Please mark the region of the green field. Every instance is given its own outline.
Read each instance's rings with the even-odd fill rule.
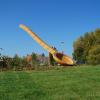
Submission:
[[[16,72],[14,71],[0,72],[0,100],[100,100],[100,66],[79,66],[75,67],[61,68],[50,69],[52,70],[38,71],[22,71]]]

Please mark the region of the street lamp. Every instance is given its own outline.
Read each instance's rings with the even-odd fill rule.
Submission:
[[[64,42],[63,41],[61,42],[62,48],[62,54],[64,54]]]

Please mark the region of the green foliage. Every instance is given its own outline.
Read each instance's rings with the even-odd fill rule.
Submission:
[[[97,29],[96,31],[88,33],[85,33],[85,35],[79,38],[75,41],[73,46],[74,48],[73,58],[79,63],[94,64],[99,64],[98,60],[98,56],[97,58],[96,56],[100,55],[100,52],[97,52],[98,50],[98,46],[96,45],[100,45],[100,29]],[[96,53],[96,55],[94,55],[94,53],[95,51]]]
[[[32,58],[32,66],[35,67],[38,65],[39,65],[39,60],[38,62],[36,53],[33,53],[31,54]]]
[[[9,67],[10,66],[13,66],[11,67],[17,70],[20,69],[24,68],[23,67],[23,59],[16,54],[12,59],[13,60],[9,61],[9,65],[10,63]]]
[[[100,64],[100,45],[95,45],[97,46],[93,46],[89,51],[87,58],[87,62],[90,64],[95,64],[93,65]]]
[[[37,55],[34,53],[31,54],[32,58],[32,61],[37,61]]]
[[[40,55],[43,57],[45,57],[45,54],[43,53]]]

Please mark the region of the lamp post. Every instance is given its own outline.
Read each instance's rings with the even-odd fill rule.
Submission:
[[[62,48],[62,54],[64,54],[64,42],[62,40],[61,44]]]

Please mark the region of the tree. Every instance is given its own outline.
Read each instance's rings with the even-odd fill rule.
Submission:
[[[95,42],[96,45],[100,45],[100,29],[96,29],[95,34],[94,32]]]
[[[89,51],[89,53],[87,57],[87,62],[88,64],[92,64],[95,65],[100,64],[100,45],[95,45],[97,46],[93,46]]]
[[[13,58],[12,63],[13,67],[15,67],[15,69],[19,69],[22,68],[22,58],[20,57],[16,54]]]
[[[34,53],[31,54],[32,58],[32,61],[37,61],[37,55]]]
[[[75,59],[78,64],[85,63],[84,50],[84,42],[83,37],[81,37],[75,41],[73,46],[74,48],[73,58]]]
[[[40,55],[43,57],[45,57],[45,54],[43,53]]]
[[[37,66],[39,63],[38,59],[37,58],[37,54],[33,52],[31,55],[32,57],[32,63],[33,67]]]
[[[98,59],[97,55],[98,57],[99,53],[100,52],[97,52],[99,47],[96,45],[100,45],[100,29],[97,29],[93,32],[88,32],[84,34],[84,36],[78,38],[74,43],[73,48],[74,48],[73,57],[78,63],[81,62],[81,63],[90,64],[90,62],[92,63],[93,61],[96,62],[94,58],[92,59],[90,58],[92,57],[92,53],[93,55],[95,51],[97,54],[95,55]],[[90,59],[92,60],[90,61],[90,60]]]

